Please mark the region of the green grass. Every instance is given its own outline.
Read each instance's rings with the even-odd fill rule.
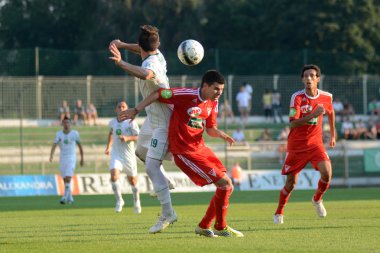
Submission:
[[[140,216],[133,214],[130,206],[125,208],[120,215],[113,212],[114,200],[112,195],[96,196],[77,196],[75,204],[70,206],[62,206],[58,204],[59,196],[39,197],[11,197],[1,198],[0,205],[0,252],[140,252],[178,252],[182,253],[209,252],[325,252],[333,253],[338,252],[380,252],[379,242],[380,236],[380,188],[365,188],[363,189],[330,189],[325,196],[325,204],[329,215],[324,219],[318,218],[310,202],[313,191],[295,191],[285,211],[285,223],[281,225],[273,225],[272,216],[277,204],[278,191],[248,192],[233,192],[229,209],[228,224],[246,234],[244,238],[207,238],[196,236],[193,231],[206,209],[212,193],[184,193],[172,194],[173,202],[179,218],[178,222],[160,234],[151,235],[146,232],[155,221],[160,208],[156,200],[149,198],[146,194],[142,195],[143,212]],[[125,196],[127,203],[131,203],[131,195]]]

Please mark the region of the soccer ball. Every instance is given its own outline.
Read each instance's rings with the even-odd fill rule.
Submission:
[[[202,61],[204,55],[204,51],[203,47],[199,42],[195,40],[190,39],[182,42],[179,46],[177,52],[178,57],[181,62],[186,65],[191,66],[196,65]]]

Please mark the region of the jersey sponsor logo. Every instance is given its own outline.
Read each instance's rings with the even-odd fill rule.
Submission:
[[[187,114],[191,117],[195,117],[199,116],[202,112],[202,109],[198,107],[192,107],[187,110]]]
[[[290,108],[289,115],[290,117],[294,117],[295,116],[297,112],[295,108]]]
[[[208,173],[208,174],[214,176],[212,177],[216,177],[216,174],[214,170],[215,169],[211,169]]]
[[[199,129],[203,129],[202,119],[198,118],[190,118],[190,119],[187,125],[191,127],[192,128]]]
[[[173,95],[173,94],[172,90],[162,90],[161,93],[161,97],[165,98],[163,99],[168,99],[172,97]]]
[[[119,135],[117,136],[121,135],[122,132],[121,129],[116,129],[115,133],[117,134],[115,135]]]
[[[311,105],[304,105],[299,109],[301,109],[301,113],[305,114],[311,112],[313,108]]]

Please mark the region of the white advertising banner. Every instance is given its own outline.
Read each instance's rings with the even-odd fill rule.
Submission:
[[[281,175],[281,171],[263,170],[255,170],[253,171],[243,171],[242,176],[242,180],[240,189],[245,191],[256,190],[281,190],[285,183],[286,176]],[[104,173],[102,174],[76,174],[78,184],[79,194],[113,194],[109,174]],[[196,186],[183,172],[168,172],[169,176],[173,179],[176,184],[176,188],[170,192],[190,192],[215,191],[215,185],[209,185],[202,187]],[[320,177],[319,172],[311,169],[306,169],[300,172],[296,189],[316,189]],[[141,193],[148,193],[153,190],[151,182],[147,175],[141,172],[139,175],[138,185]],[[131,188],[128,182],[125,174],[121,174],[120,183],[123,193],[131,193]]]
[[[241,190],[281,190],[284,185],[286,180],[286,176],[281,175],[281,171],[263,170],[255,170],[253,171],[244,171],[242,177]],[[320,176],[319,172],[311,169],[305,169],[300,172],[297,184],[295,189],[316,189],[317,187]]]

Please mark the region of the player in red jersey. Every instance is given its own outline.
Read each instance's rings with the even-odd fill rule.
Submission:
[[[318,216],[322,218],[326,216],[327,212],[322,202],[322,197],[329,187],[332,175],[332,169],[331,162],[324,147],[322,136],[323,115],[327,114],[330,127],[330,132],[331,138],[329,142],[329,147],[334,148],[336,144],[335,135],[335,114],[332,105],[332,94],[318,89],[318,84],[322,73],[317,65],[305,65],[302,70],[301,75],[302,81],[305,85],[305,89],[294,93],[291,98],[289,117],[291,129],[288,138],[287,153],[282,170],[282,174],[287,176],[285,185],[280,192],[278,207],[274,216],[274,224],[283,224],[283,218],[284,208],[297,182],[299,172],[310,162],[315,169],[319,171],[321,176],[318,184],[318,188],[312,199],[312,203],[316,209]]]
[[[244,237],[242,233],[227,226],[226,220],[229,198],[233,190],[233,186],[231,180],[226,173],[226,169],[221,162],[211,150],[205,144],[202,135],[205,129],[209,136],[217,138],[221,138],[226,141],[231,145],[235,142],[233,138],[217,128],[218,99],[221,95],[224,88],[225,79],[218,71],[210,70],[203,75],[200,89],[177,88],[173,89],[159,89],[158,92],[154,92],[134,108],[120,113],[118,119],[123,120],[133,118],[148,105],[157,100],[161,102],[174,105],[172,115],[170,120],[168,137],[169,141],[169,149],[173,154],[176,165],[196,184],[200,186],[211,184],[215,184],[217,189],[202,220],[196,228],[194,233],[208,237],[215,237],[219,236],[232,237]],[[211,229],[211,224],[215,218],[214,229]]]

